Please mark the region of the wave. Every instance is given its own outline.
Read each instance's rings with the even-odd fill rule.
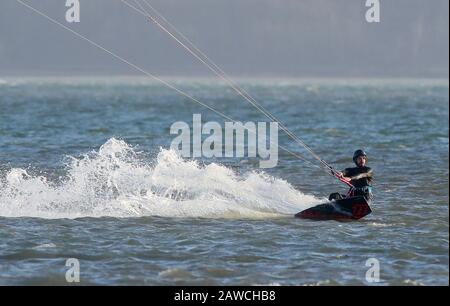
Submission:
[[[240,174],[222,165],[214,163],[202,165],[196,161],[183,159],[176,151],[162,149],[153,161],[145,161],[135,149],[123,141],[114,138],[107,141],[99,150],[88,153],[79,158],[69,157],[65,165],[67,173],[56,182],[52,182],[45,176],[31,175],[24,169],[12,169],[5,173],[0,182],[0,216],[7,217],[67,218],[96,217],[115,217],[120,218],[150,216],[174,217],[233,218],[263,218],[289,215],[317,204],[321,200],[296,190],[287,181],[256,171]]]

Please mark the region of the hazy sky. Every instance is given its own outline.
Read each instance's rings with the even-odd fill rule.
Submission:
[[[242,76],[313,77],[319,76],[346,77],[362,76],[367,77],[393,76],[406,77],[449,77],[449,0],[381,0],[381,22],[369,24],[365,19],[365,0],[147,0],[230,74]],[[34,13],[14,0],[0,0],[0,76],[12,75],[61,74],[70,75],[139,74],[127,66]],[[206,69],[152,24],[118,0],[81,0],[81,24],[68,24],[65,20],[65,0],[22,0],[150,72],[159,75],[212,75]]]

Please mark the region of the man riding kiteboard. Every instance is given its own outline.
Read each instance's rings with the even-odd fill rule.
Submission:
[[[329,196],[329,200],[339,200],[345,198],[356,196],[364,196],[368,201],[372,200],[373,196],[372,192],[373,170],[369,167],[366,166],[367,160],[367,154],[362,150],[358,150],[354,152],[353,159],[356,167],[348,168],[341,172],[337,172],[332,169],[332,174],[344,181],[351,183],[350,189],[347,195],[342,195],[338,193],[334,193]]]
[[[335,170],[330,167],[331,174],[351,188],[347,194],[343,195],[339,193],[334,193],[329,196],[329,203],[321,204],[302,211],[295,215],[295,217],[318,220],[331,220],[354,219],[359,219],[371,213],[371,209],[369,205],[373,200],[372,190],[373,172],[371,168],[366,166],[367,160],[367,154],[362,150],[358,150],[354,152],[353,159],[356,167],[348,168],[341,172]]]

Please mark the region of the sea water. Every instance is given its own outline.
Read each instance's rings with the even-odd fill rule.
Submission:
[[[45,284],[66,284],[67,260],[73,257],[80,262],[80,284],[129,285],[331,285],[370,284],[393,285],[448,285],[449,269],[449,181],[449,109],[448,80],[239,80],[240,85],[323,158],[338,169],[352,166],[351,156],[354,150],[364,148],[369,154],[368,164],[375,172],[373,213],[362,220],[350,222],[300,220],[293,217],[295,213],[325,201],[330,192],[346,192],[346,187],[318,169],[280,149],[278,166],[259,170],[259,160],[254,158],[184,158],[171,148],[170,126],[177,121],[191,122],[194,114],[201,114],[205,121],[225,122],[223,118],[167,88],[146,78],[21,78],[0,80],[0,284],[40,285]],[[223,83],[213,80],[180,78],[169,81],[206,104],[236,120],[257,122],[270,121]],[[279,144],[315,163],[308,153],[279,130]],[[365,277],[374,258],[379,263],[380,279],[374,283]]]

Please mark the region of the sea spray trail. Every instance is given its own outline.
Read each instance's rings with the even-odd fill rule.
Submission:
[[[80,158],[70,157],[67,166],[67,175],[54,182],[44,176],[31,176],[23,169],[11,169],[5,174],[0,186],[0,216],[10,217],[67,218],[92,217],[129,217],[152,216],[175,217],[236,218],[260,218],[290,215],[320,202],[317,198],[302,193],[296,190],[286,181],[272,177],[262,172],[251,172],[241,175],[222,165],[213,163],[203,166],[192,160],[183,160],[175,151],[161,149],[154,162],[150,163],[144,161],[132,147],[123,141],[111,138],[99,150],[86,154]]]

